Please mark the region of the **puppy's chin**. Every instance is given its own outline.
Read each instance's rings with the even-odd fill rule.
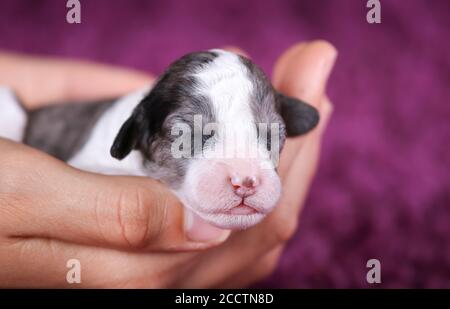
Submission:
[[[204,213],[194,210],[202,219],[211,224],[217,227],[224,229],[237,230],[241,230],[246,229],[260,222],[267,214],[259,212],[255,212],[248,214],[240,214],[218,213],[213,214],[209,213]]]
[[[259,223],[274,209],[280,196],[280,190],[272,190],[269,195],[267,191],[247,198],[244,201],[232,194],[228,194],[221,198],[220,194],[215,195],[207,194],[198,196],[196,189],[188,192],[184,191],[183,193],[178,191],[177,194],[184,206],[193,212],[203,220],[219,228],[225,229],[238,230],[246,229]]]
[[[243,203],[235,206],[228,206],[237,203],[232,199],[225,201],[226,206],[211,204],[209,209],[205,209],[199,204],[189,204],[188,208],[195,213],[202,219],[208,223],[222,229],[239,230],[246,229],[259,223],[274,209],[276,202],[272,205],[264,204],[260,204],[250,199],[244,205]],[[223,207],[216,207],[221,206]]]

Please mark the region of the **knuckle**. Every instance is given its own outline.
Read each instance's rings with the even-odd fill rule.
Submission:
[[[152,201],[145,189],[137,187],[136,188],[126,189],[119,192],[113,200],[111,210],[107,212],[110,214],[106,216],[97,215],[97,221],[100,221],[99,225],[103,227],[104,235],[111,241],[122,247],[127,247],[131,249],[140,249],[148,245],[152,238],[157,236],[161,221],[157,219],[160,218],[157,207],[151,207]],[[108,203],[101,203],[108,206]],[[107,222],[104,223],[105,217]]]
[[[140,192],[136,191],[131,194],[122,194],[117,209],[117,221],[122,239],[132,248],[139,248],[144,247],[148,239],[149,215],[148,209],[143,204]]]

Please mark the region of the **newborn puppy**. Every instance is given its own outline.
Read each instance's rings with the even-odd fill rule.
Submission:
[[[190,53],[172,64],[151,89],[142,90],[119,99],[91,104],[73,104],[55,105],[29,113],[24,142],[45,151],[81,169],[108,174],[140,175],[158,179],[169,186],[187,208],[208,222],[218,227],[228,229],[243,229],[258,223],[274,208],[281,194],[281,186],[276,170],[279,155],[286,137],[304,134],[315,127],[319,118],[317,111],[311,106],[297,99],[288,97],[276,91],[262,71],[247,58],[222,50]]]

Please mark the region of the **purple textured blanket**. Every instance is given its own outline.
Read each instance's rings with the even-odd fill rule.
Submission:
[[[366,280],[366,261],[372,257],[381,260],[382,287],[450,287],[450,149],[450,44],[450,2],[446,0],[382,1],[382,24],[366,23],[366,1],[301,0],[283,1],[148,1],[108,0],[82,1],[82,24],[67,25],[65,1],[1,0],[0,5],[0,49],[83,58],[129,66],[159,74],[172,60],[189,51],[232,45],[241,46],[268,74],[277,56],[295,42],[320,38],[332,41],[340,52],[336,67],[330,81],[329,94],[335,105],[335,112],[326,135],[321,165],[301,217],[298,231],[286,249],[274,274],[258,286],[275,287],[370,287]]]

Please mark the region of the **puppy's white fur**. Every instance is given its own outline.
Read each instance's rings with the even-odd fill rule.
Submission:
[[[246,73],[246,68],[235,54],[221,50],[212,50],[220,55],[214,61],[201,71],[194,75],[199,83],[198,94],[207,95],[211,100],[215,111],[216,121],[219,123],[234,123],[237,125],[246,124],[252,121],[252,113],[250,107],[250,95],[253,90],[253,86]]]
[[[23,138],[24,132],[26,125],[27,117],[25,112],[22,106],[21,107],[12,91],[8,88],[0,88],[0,137],[8,138],[14,141],[21,142]]]
[[[109,109],[101,116],[94,128],[88,141],[67,163],[73,166],[85,170],[104,174],[131,175],[145,176],[146,174],[143,165],[143,158],[139,151],[132,151],[127,157],[120,161],[112,157],[109,153],[114,140],[122,125],[132,113],[133,110],[137,105],[149,91],[149,87],[135,92],[120,99]]]

